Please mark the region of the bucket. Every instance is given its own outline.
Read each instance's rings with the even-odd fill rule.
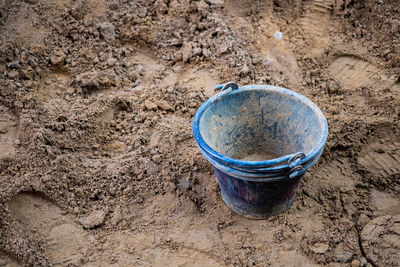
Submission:
[[[221,191],[222,197],[227,206],[236,212],[247,217],[260,219],[277,214],[287,209],[294,202],[295,193],[306,171],[315,164],[321,155],[328,135],[328,127],[326,119],[320,109],[304,96],[284,88],[264,85],[251,85],[238,87],[235,83],[231,82],[217,87],[221,92],[207,100],[197,111],[193,120],[193,135],[202,154],[213,166]]]

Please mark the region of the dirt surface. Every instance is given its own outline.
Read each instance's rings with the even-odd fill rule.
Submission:
[[[212,0],[187,1],[177,0],[138,1],[50,0],[1,0],[0,5],[0,227],[0,266],[268,266],[400,266],[400,5],[399,1],[321,0],[302,1]],[[196,109],[215,92],[213,85],[235,80],[239,84],[269,84],[289,88],[308,97],[321,108],[328,120],[330,131],[325,150],[319,162],[306,175],[289,210],[266,220],[250,220],[236,214],[224,205],[211,166],[200,154],[191,133],[191,122]]]

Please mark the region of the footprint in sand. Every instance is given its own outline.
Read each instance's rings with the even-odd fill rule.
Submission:
[[[371,190],[371,203],[376,210],[376,214],[379,215],[395,215],[400,214],[400,199],[396,194],[379,191],[375,189]]]
[[[10,205],[10,211],[12,216],[16,220],[33,236],[39,237],[43,239],[45,245],[44,249],[47,257],[52,266],[81,265],[83,257],[87,253],[90,243],[89,239],[80,225],[74,223],[72,219],[67,216],[62,214],[62,210],[50,201],[38,195],[26,193],[21,193],[12,198]]]
[[[304,30],[308,34],[307,38],[311,40],[314,50],[314,54],[320,54],[323,49],[329,45],[330,40],[329,33],[329,29],[331,22],[331,12],[333,9],[333,5],[334,1],[330,0],[313,0],[309,1],[304,1],[303,6],[303,13],[301,19],[301,24]]]
[[[96,255],[97,260],[94,262],[88,262],[83,267],[104,267],[119,266],[123,267],[140,266],[162,267],[165,266],[178,266],[182,267],[201,266],[220,267],[225,266],[220,260],[209,254],[206,250],[195,248],[196,245],[191,244],[190,247],[179,245],[173,248],[163,245],[157,244],[160,240],[153,235],[156,233],[143,233],[127,231],[111,234],[105,238],[102,244],[104,249],[99,255]],[[180,231],[175,240],[183,244],[183,239],[187,238],[187,233],[181,237]],[[197,237],[196,240],[198,247],[201,247],[202,238]],[[108,263],[112,257],[116,263],[114,264]],[[169,234],[174,236],[174,230],[171,228]],[[163,236],[162,232],[155,235]],[[154,205],[150,208],[154,209]]]
[[[340,82],[346,89],[354,90],[362,87],[369,86],[373,85],[376,80],[382,83],[388,80],[388,77],[385,77],[384,72],[370,63],[356,56],[349,55],[345,55],[334,59],[328,69],[329,71],[336,81]]]
[[[400,139],[397,132],[396,134],[388,129],[382,128],[378,134],[378,137],[361,151],[359,157],[357,158],[357,162],[360,166],[365,168],[371,173],[378,177],[384,178],[389,176],[394,175],[400,174]]]
[[[367,259],[375,266],[397,266],[400,262],[400,215],[393,216],[387,215],[385,216],[377,217],[366,225],[363,229],[360,236],[361,244]]]
[[[320,166],[320,167],[315,169],[315,173],[314,174],[316,183],[321,186],[332,187],[339,186],[343,192],[349,192],[354,191],[355,185],[360,178],[351,168],[351,163],[345,158],[337,158]]]

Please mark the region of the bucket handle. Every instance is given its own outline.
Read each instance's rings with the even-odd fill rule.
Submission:
[[[297,177],[295,176],[303,175],[306,171],[301,164],[299,164],[301,160],[305,158],[307,156],[302,152],[296,152],[288,161],[288,162],[290,169],[288,173],[289,177],[292,178]]]
[[[221,92],[229,88],[232,88],[232,90],[235,90],[239,88],[239,86],[234,82],[229,82],[225,84],[220,84],[215,86],[216,91],[217,90],[221,90]]]
[[[296,167],[300,161],[306,157],[306,155],[302,152],[298,152],[294,154],[289,158],[288,163],[289,167],[292,168]]]

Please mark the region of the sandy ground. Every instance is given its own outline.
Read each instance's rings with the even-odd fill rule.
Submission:
[[[322,0],[205,0],[195,1],[173,0],[100,1],[88,0],[1,0],[0,5],[0,242],[0,266],[320,266],[400,266],[400,1]],[[330,132],[324,153],[319,162],[306,175],[289,210],[266,220],[250,220],[236,214],[224,205],[211,166],[200,154],[191,133],[191,122],[196,109],[215,92],[213,85],[235,80],[238,84],[270,84],[288,88],[307,96],[321,108],[328,120]],[[282,32],[283,39],[273,37],[278,30]]]

